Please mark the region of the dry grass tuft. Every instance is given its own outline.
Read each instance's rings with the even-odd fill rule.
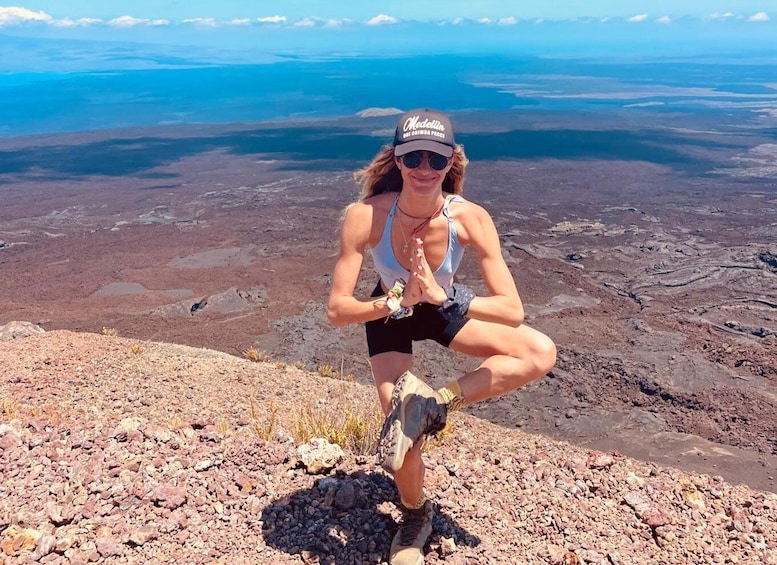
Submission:
[[[339,405],[329,405],[317,409],[310,406],[295,412],[292,427],[292,433],[297,443],[307,443],[314,437],[324,437],[331,443],[335,443],[357,455],[366,455],[374,452],[383,420],[382,413],[375,407],[372,412],[356,412],[349,406],[343,407]]]
[[[265,351],[259,351],[253,346],[252,346],[242,352],[243,357],[251,361],[256,362],[266,362],[270,361],[270,355]]]
[[[50,403],[37,405],[22,403],[10,398],[0,398],[0,418],[7,419],[15,419],[42,418],[52,423],[56,424],[70,420],[72,418],[84,416],[82,410],[54,403]]]
[[[454,434],[455,425],[449,419],[443,429],[434,436],[428,436],[423,446],[423,452],[428,452],[433,450],[444,442],[446,439]]]
[[[105,336],[114,337],[118,337],[119,335],[118,331],[114,328],[110,328],[103,326],[100,333]]]
[[[0,398],[0,415],[6,418],[11,419],[15,418],[18,412],[18,402],[14,400],[7,398]]]
[[[327,378],[331,378],[337,380],[341,380],[351,382],[354,380],[354,376],[351,374],[343,375],[343,371],[337,371],[332,365],[326,364],[324,365],[319,365],[317,369],[318,374],[322,377]]]
[[[249,401],[251,416],[251,426],[258,437],[266,441],[270,441],[276,433],[278,407],[271,406],[269,412],[265,415],[260,414],[259,404],[252,398]]]

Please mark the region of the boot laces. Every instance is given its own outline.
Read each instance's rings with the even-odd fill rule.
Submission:
[[[400,541],[402,546],[411,546],[415,541],[426,521],[426,513],[421,513],[407,512],[400,530]]]

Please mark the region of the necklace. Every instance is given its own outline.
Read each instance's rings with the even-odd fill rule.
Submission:
[[[405,216],[414,220],[422,220],[422,222],[412,229],[409,237],[405,232],[405,226],[402,222],[402,218],[397,218],[399,221],[399,231],[402,235],[404,243],[402,246],[402,254],[407,256],[407,249],[410,245],[410,241],[424,230],[432,220],[441,214],[445,203],[443,202],[431,216],[414,216],[405,212],[397,203],[397,209]]]
[[[403,253],[406,254],[409,246],[409,240],[411,240],[425,229],[433,219],[437,217],[442,213],[445,203],[444,201],[435,212],[430,216],[414,216],[406,212],[397,204],[397,210],[403,215],[413,220],[422,220],[420,224],[411,231],[409,238],[406,236],[401,218],[399,219],[400,229],[404,242],[403,249]]]
[[[415,216],[408,213],[401,208],[397,202],[397,208],[402,214],[411,219],[416,220],[425,220],[433,218],[437,216],[441,213],[444,206],[444,201],[437,210],[429,217],[425,216]]]
[[[398,218],[399,220],[400,232],[402,236],[404,242],[403,244],[402,251],[403,255],[406,255],[408,251],[409,244],[409,240],[407,235],[406,235],[402,221]]]

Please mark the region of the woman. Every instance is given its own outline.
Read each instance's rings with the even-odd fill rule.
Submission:
[[[417,109],[402,116],[397,125],[393,145],[383,147],[368,166],[354,174],[363,189],[360,199],[347,208],[342,225],[340,245],[328,307],[329,320],[336,326],[357,322],[365,323],[371,368],[383,411],[386,415],[377,453],[381,465],[394,476],[405,518],[393,541],[390,554],[390,564],[423,564],[423,547],[431,531],[432,507],[424,493],[423,437],[443,429],[448,412],[503,394],[545,375],[555,365],[556,347],[547,336],[523,324],[524,310],[512,276],[502,256],[500,242],[493,220],[484,208],[461,197],[467,162],[462,146],[456,144],[450,117],[429,109]],[[455,351],[484,359],[479,367],[435,391],[409,372],[413,364],[412,341],[432,339]],[[453,280],[465,247],[476,252],[488,296],[476,296],[471,289]],[[380,279],[369,298],[354,297],[366,250],[370,249]]]

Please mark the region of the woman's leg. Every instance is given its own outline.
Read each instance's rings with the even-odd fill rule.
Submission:
[[[546,374],[556,363],[556,347],[550,338],[538,331],[523,324],[516,328],[500,324],[475,320],[470,320],[456,335],[449,346],[452,350],[476,357],[485,358],[479,367],[457,379],[466,403],[470,404],[498,396],[520,387]]]
[[[370,361],[373,377],[378,393],[382,409],[386,416],[391,412],[391,398],[396,380],[406,371],[411,370],[413,358],[411,354],[396,352],[386,352],[371,357]],[[425,468],[421,454],[421,441],[406,454],[403,465],[393,476],[402,501],[407,507],[412,507],[422,498],[425,473]]]

